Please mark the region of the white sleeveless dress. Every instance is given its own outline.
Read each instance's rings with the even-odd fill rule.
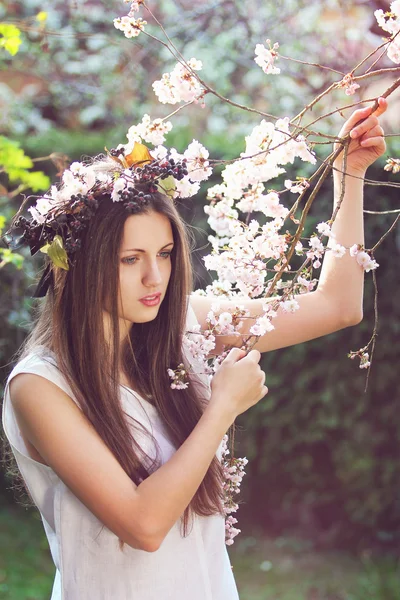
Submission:
[[[51,381],[76,400],[48,351],[44,353],[39,350],[21,360],[12,371],[7,381],[2,412],[3,428],[30,494],[40,513],[56,570],[51,600],[239,600],[238,594],[225,542],[225,518],[220,515],[205,517],[195,516],[187,538],[181,536],[180,520],[176,522],[157,551],[150,553],[127,546],[120,552],[117,536],[101,523],[89,509],[76,497],[51,468],[32,459],[25,445],[18,426],[9,396],[8,383],[18,373],[34,373]],[[156,408],[143,398],[130,392],[128,388],[121,387],[121,400],[125,411],[149,430],[158,442],[163,463],[170,459],[176,450],[169,440]],[[148,436],[136,434],[137,441],[150,456],[155,456],[155,449]],[[188,302],[187,327],[197,323],[195,313]],[[222,440],[216,455],[221,459]]]

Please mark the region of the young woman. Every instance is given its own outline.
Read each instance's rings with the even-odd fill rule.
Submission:
[[[154,178],[169,174],[156,166],[130,167],[136,184],[126,184],[126,165],[120,168],[120,186],[110,191],[111,174],[115,175],[117,161],[97,159],[82,175],[87,191],[70,193],[67,185],[58,194],[58,204],[49,200],[48,211],[33,212],[33,220],[18,219],[16,223],[33,252],[41,248],[51,259],[42,278],[38,295],[46,295],[38,319],[7,382],[3,408],[3,427],[30,495],[40,512],[56,568],[52,600],[238,600],[238,594],[225,544],[221,458],[222,439],[236,417],[266,396],[265,377],[259,366],[260,352],[295,344],[359,323],[362,317],[363,270],[348,254],[339,260],[326,254],[317,291],[298,296],[300,308],[295,314],[278,313],[274,330],[261,337],[248,355],[237,346],[230,351],[209,386],[207,377],[192,375],[188,389],[172,389],[167,371],[172,365],[187,364],[182,345],[183,332],[198,323],[204,330],[212,299],[191,294],[190,254],[185,228],[169,196],[159,192]],[[337,242],[347,246],[363,242],[362,181],[367,167],[386,150],[377,116],[386,110],[386,101],[382,99],[374,116],[369,108],[356,111],[344,125],[340,137],[351,131],[344,199],[333,228]],[[263,313],[261,300],[242,300],[253,316]],[[239,345],[237,338],[219,337],[216,352],[221,353],[225,344]],[[340,174],[335,173],[335,200],[339,198]],[[253,321],[243,320],[244,335]],[[178,175],[184,165],[172,165]]]

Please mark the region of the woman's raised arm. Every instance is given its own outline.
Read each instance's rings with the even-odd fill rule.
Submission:
[[[262,352],[289,346],[323,336],[349,326],[358,324],[362,318],[362,310],[364,271],[353,257],[347,252],[345,256],[337,258],[328,250],[324,256],[319,282],[316,291],[294,296],[300,308],[293,313],[288,313],[279,308],[278,314],[273,321],[275,329],[259,337],[254,347]],[[355,244],[364,244],[363,209],[363,181],[366,170],[377,158],[385,152],[385,143],[382,129],[377,118],[387,109],[387,101],[380,97],[378,110],[371,116],[371,107],[355,111],[342,128],[339,137],[343,137],[351,131],[352,140],[349,146],[346,169],[344,197],[332,228],[335,242],[348,248]],[[202,328],[207,328],[206,317],[216,299],[203,296],[192,295],[191,302],[193,309]],[[227,310],[239,303],[249,310],[250,317],[260,316],[263,312],[264,300],[253,299],[236,301],[220,301],[221,309]],[[340,201],[342,187],[342,162],[340,157],[334,166],[334,207]],[[219,354],[225,345],[241,346],[242,336],[217,336],[215,353]],[[248,335],[250,327],[254,324],[254,318],[244,318],[241,330],[243,336]]]

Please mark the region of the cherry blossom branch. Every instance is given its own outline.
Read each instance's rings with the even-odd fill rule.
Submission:
[[[378,324],[379,320],[378,305],[378,290],[375,270],[373,270],[372,274],[374,289],[374,326],[372,335],[370,340],[366,347],[362,351],[366,351],[372,343],[372,345],[369,362],[371,366],[376,344],[376,339],[378,335]],[[370,366],[367,370],[366,384],[364,389],[364,393],[366,393],[368,388],[370,373],[371,369]]]
[[[345,75],[345,73],[327,66],[321,65],[317,63],[314,63],[293,58],[284,56],[280,53],[279,54],[279,58],[282,59],[297,63],[315,67],[333,72],[343,76]]]
[[[373,247],[371,250],[372,253],[374,253],[379,246],[380,246],[383,241],[391,232],[396,226],[400,218],[400,214],[398,214],[396,218],[390,227],[386,232],[380,239]],[[398,211],[396,212],[400,212],[400,211]]]
[[[400,209],[389,210],[385,211],[377,211],[365,210],[364,208],[364,213],[379,215],[392,214],[396,213],[400,213]]]
[[[362,75],[354,77],[354,81],[358,81],[365,80],[365,79],[390,73],[395,73],[400,71],[400,67],[387,67],[389,68],[384,68],[366,73]]]
[[[356,71],[364,64],[375,54],[384,47],[386,53],[386,46],[388,46],[390,42],[391,41],[385,41],[380,45],[373,50],[352,69],[350,73],[354,76],[355,71]],[[382,55],[381,55],[378,60],[380,59]]]

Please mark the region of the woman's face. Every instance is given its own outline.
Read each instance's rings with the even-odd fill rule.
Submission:
[[[132,323],[142,323],[150,321],[156,318],[161,304],[165,296],[171,273],[171,254],[174,243],[172,228],[169,220],[165,215],[152,211],[147,214],[132,215],[126,219],[120,251],[119,274],[120,284],[119,307],[119,315],[121,323],[121,334],[128,332]],[[145,297],[159,295],[158,302],[152,304],[151,297],[147,302]]]

